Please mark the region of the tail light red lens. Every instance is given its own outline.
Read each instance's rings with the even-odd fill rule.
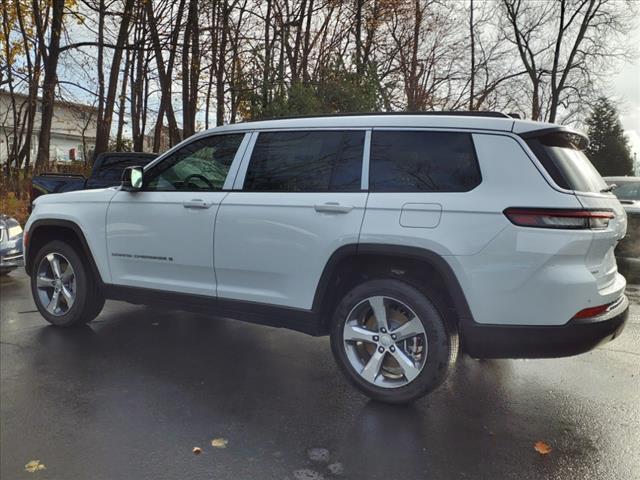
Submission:
[[[574,319],[578,319],[594,317],[603,313],[608,309],[611,303],[593,307],[586,308],[580,311],[572,318]]]
[[[504,211],[505,216],[515,225],[526,227],[561,229],[590,229],[599,230],[607,228],[611,219],[614,218],[614,213],[610,211],[574,210],[552,209],[524,208],[509,208]]]

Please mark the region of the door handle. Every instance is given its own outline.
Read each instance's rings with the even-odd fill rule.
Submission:
[[[212,203],[208,203],[200,199],[194,199],[192,200],[183,202],[183,206],[184,208],[195,209],[207,209],[211,207]]]
[[[348,213],[355,207],[347,205],[343,205],[337,202],[329,202],[321,204],[316,204],[314,208],[317,212],[336,213]]]

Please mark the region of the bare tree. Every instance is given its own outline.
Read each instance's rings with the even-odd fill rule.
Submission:
[[[96,143],[94,153],[94,158],[101,153],[105,152],[108,147],[112,120],[120,75],[120,66],[122,58],[123,48],[115,48],[113,54],[106,97],[102,118],[99,118],[96,135]],[[121,18],[116,44],[123,47],[126,44],[129,30],[129,23],[131,16],[129,13],[132,9],[135,0],[125,0],[124,7],[124,13]],[[122,77],[126,78],[126,74]]]
[[[64,0],[53,0],[51,11],[51,21],[49,35],[49,44],[45,53],[43,50],[44,64],[44,79],[42,89],[42,112],[37,154],[35,166],[36,170],[48,163],[50,148],[51,128],[54,110],[54,98],[57,81],[57,68],[60,51],[60,40],[64,11]],[[34,5],[34,11],[36,18],[36,26],[40,43],[44,44],[44,26],[41,20],[37,19],[38,15],[35,11],[39,11],[38,5]]]
[[[504,12],[504,30],[506,38],[515,45],[530,82],[531,104],[531,118],[535,120],[545,119],[552,122],[556,121],[560,107],[568,110],[577,103],[584,103],[588,96],[594,97],[599,82],[609,73],[608,62],[616,58],[625,58],[628,54],[628,48],[621,39],[631,27],[628,20],[637,9],[633,2],[615,2],[608,0],[562,0],[542,3],[529,0],[501,0]]]

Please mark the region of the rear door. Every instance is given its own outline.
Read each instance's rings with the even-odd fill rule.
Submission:
[[[558,131],[539,135],[534,133],[526,135],[528,144],[556,185],[562,189],[573,191],[585,209],[613,212],[613,216],[604,229],[592,229],[593,239],[585,261],[590,271],[596,279],[599,290],[615,288],[618,278],[614,251],[617,244],[625,235],[627,227],[627,218],[624,209],[605,181],[588,159],[582,150],[587,145],[584,138],[572,133]]]
[[[367,133],[364,129],[354,130],[312,130],[266,131],[254,134],[251,152],[246,155],[237,178],[235,188],[223,201],[216,222],[215,249],[215,265],[219,297],[307,309],[311,308],[317,284],[328,259],[342,245],[356,245],[363,217],[367,196],[362,184],[362,169]]]
[[[143,191],[132,192],[120,191],[112,199],[107,214],[107,245],[112,284],[210,296],[215,296],[216,285],[213,261],[213,240],[215,220],[220,203],[226,195],[225,186],[230,189],[237,167],[244,144],[245,133],[214,135],[196,139],[186,144],[145,171]]]
[[[425,248],[441,255],[471,255],[478,252],[499,230],[502,219],[491,215],[483,215],[482,210],[487,209],[486,196],[479,189],[482,179],[471,133],[431,129],[375,128],[372,133],[368,176],[369,184],[369,196],[361,236],[361,243],[394,243],[401,239],[406,246]]]

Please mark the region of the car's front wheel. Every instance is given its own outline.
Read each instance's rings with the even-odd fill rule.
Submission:
[[[331,336],[332,351],[340,367],[351,382],[366,395],[373,399],[391,403],[406,403],[417,399],[439,386],[445,378],[457,354],[457,336],[446,324],[442,315],[434,302],[423,293],[409,284],[393,279],[370,280],[356,287],[343,298],[334,313]]]
[[[86,323],[94,319],[101,311],[105,301],[97,283],[86,262],[72,245],[60,240],[55,240],[46,244],[36,253],[31,272],[31,288],[34,301],[40,313],[47,321],[56,326],[67,327]]]

